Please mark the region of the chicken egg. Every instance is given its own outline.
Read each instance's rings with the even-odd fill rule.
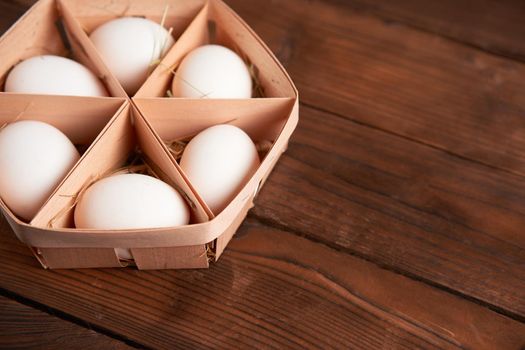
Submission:
[[[75,226],[79,228],[108,230],[113,229],[137,229],[171,227],[179,226],[188,224],[190,217],[190,211],[182,196],[172,187],[163,181],[147,175],[137,174],[121,174],[107,177],[96,182],[87,189],[81,196],[75,208],[74,217]]]
[[[75,147],[67,137],[61,131],[46,123],[32,120],[25,120],[9,124],[0,131],[0,196],[8,207],[18,216],[27,221],[31,220],[56,187],[79,159],[80,155]]]
[[[254,173],[260,164],[256,147],[248,135],[240,128],[230,125],[217,125],[206,129],[195,136],[186,146],[180,161],[180,166],[197,192],[216,216],[226,207]]]
[[[135,17],[122,17],[107,22],[98,27],[90,34],[90,38],[111,72],[112,72],[128,94],[133,95],[146,80],[150,67],[164,55],[174,43],[174,39],[164,27],[148,19]]]
[[[244,61],[233,51],[223,46],[217,45],[204,45],[193,50],[182,60],[175,74],[172,84],[172,92],[174,97],[195,98],[250,98],[252,95],[252,79],[249,71]]]
[[[40,56],[35,56],[18,63],[10,72],[7,77],[5,84],[5,92],[39,94],[66,95],[79,96],[108,96],[107,92],[101,81],[87,68],[81,64],[65,57],[50,55],[44,55]]]

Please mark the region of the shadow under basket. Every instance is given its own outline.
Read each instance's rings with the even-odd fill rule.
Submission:
[[[160,269],[208,268],[211,262],[217,261],[253,205],[254,200],[282,153],[286,150],[288,141],[298,122],[298,93],[287,73],[263,42],[235,13],[220,0],[193,0],[189,9],[194,19],[186,18],[180,28],[180,42],[174,46],[163,62],[170,65],[184,55],[191,46],[203,44],[200,40],[210,19],[216,23],[219,42],[234,45],[256,66],[267,95],[263,98],[239,100],[189,99],[165,98],[162,94],[170,78],[161,65],[151,74],[140,93],[133,98],[122,99],[122,107],[109,121],[74,168],[61,183],[30,223],[21,222],[0,200],[0,208],[19,240],[28,245],[44,268],[91,268],[135,266],[141,270]],[[182,195],[190,208],[191,215],[190,224],[178,227],[125,230],[92,230],[75,228],[73,219],[76,202],[83,190],[95,181],[126,169],[132,154],[138,154],[152,174],[173,187]],[[225,123],[236,125],[246,131],[254,141],[268,141],[259,167],[226,208],[217,215],[213,215],[181,169],[167,144],[169,140],[191,137],[208,126]],[[99,8],[90,7],[83,10],[83,2],[75,0],[56,0],[61,4],[62,13],[77,21],[76,29],[97,24],[104,16],[97,17]],[[110,3],[127,11],[147,8],[145,0],[115,0]],[[182,6],[185,0],[169,0],[170,4]],[[46,7],[36,5],[30,11],[42,11]],[[21,20],[15,25],[27,25],[27,20]],[[52,2],[41,0],[36,4]],[[154,3],[160,7],[160,0]],[[79,34],[81,41],[86,38]],[[97,4],[106,2],[97,0]]]

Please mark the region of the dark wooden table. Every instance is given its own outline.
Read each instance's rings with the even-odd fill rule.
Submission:
[[[258,32],[287,68],[301,93],[301,119],[286,154],[282,157],[246,220],[218,264],[208,270],[143,272],[130,269],[71,270],[44,271],[25,247],[15,239],[4,219],[0,220],[0,348],[66,348],[91,349],[159,348],[170,349],[231,348],[365,348],[369,349],[418,348],[521,349],[525,347],[525,9],[524,1],[414,0],[273,0],[230,0],[226,1]],[[6,30],[33,1],[0,1],[0,32]]]

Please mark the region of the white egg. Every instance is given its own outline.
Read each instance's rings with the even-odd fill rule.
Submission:
[[[10,72],[7,77],[5,85],[5,92],[40,94],[83,96],[108,96],[107,92],[101,81],[89,69],[77,62],[60,56],[46,55],[32,57],[25,60],[16,65]]]
[[[10,124],[0,131],[0,196],[9,208],[18,216],[27,221],[31,220],[52,192],[78,160],[80,156],[74,145],[61,131],[50,125],[42,122],[25,120]]]
[[[99,229],[136,229],[170,227],[180,226],[188,224],[190,217],[189,209],[183,198],[174,188],[162,181],[150,176],[138,174],[122,174],[104,178],[91,185],[81,196],[74,212],[74,219],[76,228]]]
[[[259,166],[260,162],[256,148],[249,136],[240,128],[230,125],[217,125],[204,130],[197,135],[189,142],[184,151],[180,163],[181,167],[196,190],[215,215],[220,213],[232,200],[250,178]]]
[[[174,43],[174,39],[164,27],[148,19],[133,17],[123,17],[106,22],[97,28],[91,33],[90,38],[110,70],[115,76],[129,95],[133,95],[140,87],[146,79],[151,66],[165,54]]]
[[[172,92],[174,97],[197,98],[250,98],[252,95],[252,81],[250,73],[244,61],[233,51],[225,47],[217,45],[207,45],[196,48],[192,51],[183,59],[176,72],[172,84]]]

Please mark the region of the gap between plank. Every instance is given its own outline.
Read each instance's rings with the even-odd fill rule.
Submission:
[[[138,349],[145,349],[149,350],[150,348],[105,328],[101,327],[59,310],[25,297],[1,287],[0,288],[0,295],[21,304],[43,312],[49,315],[74,324],[83,328],[88,329],[122,342],[131,347]]]

